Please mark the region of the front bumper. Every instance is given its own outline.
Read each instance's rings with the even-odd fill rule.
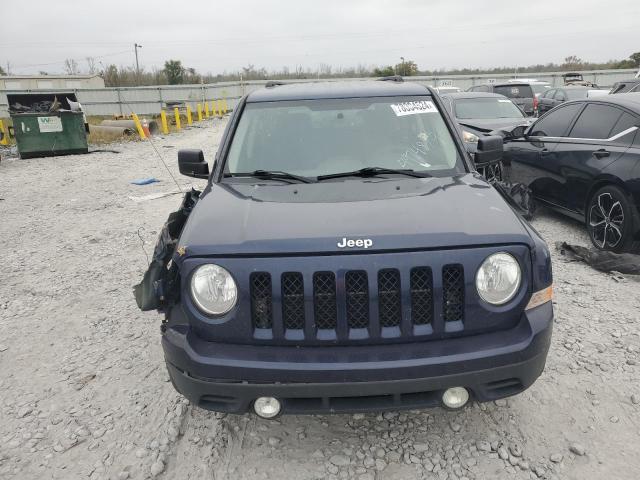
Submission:
[[[253,401],[259,396],[273,396],[281,401],[284,413],[335,413],[389,410],[435,406],[440,405],[442,392],[448,387],[465,386],[477,401],[489,401],[520,393],[531,385],[543,371],[551,337],[554,310],[550,302],[523,314],[520,322],[512,329],[464,337],[403,344],[364,346],[321,346],[307,347],[232,345],[202,341],[185,326],[170,327],[165,330],[162,343],[169,373],[175,388],[193,403],[210,410],[232,413],[244,413],[250,409]]]

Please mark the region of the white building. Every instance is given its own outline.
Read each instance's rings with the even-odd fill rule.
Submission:
[[[56,90],[63,89],[67,90],[105,88],[104,79],[98,75],[13,75],[11,76],[0,76],[0,90]]]

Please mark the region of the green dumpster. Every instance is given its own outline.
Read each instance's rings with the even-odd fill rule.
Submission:
[[[88,153],[88,148],[84,117],[82,111],[71,111],[68,103],[67,96],[71,96],[70,100],[75,101],[75,96],[68,94],[48,95],[54,103],[56,111],[48,111],[43,106],[43,98],[47,94],[19,95],[7,95],[9,102],[14,133],[19,154],[21,158],[28,158]],[[12,105],[19,105],[20,109],[12,108]]]

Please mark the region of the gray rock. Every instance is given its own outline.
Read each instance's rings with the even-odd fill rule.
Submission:
[[[559,463],[562,462],[563,458],[563,455],[559,453],[555,453],[550,456],[550,460],[555,463]]]
[[[455,432],[459,432],[461,429],[461,425],[458,425],[460,424],[454,422],[450,422],[450,428]]]
[[[375,478],[373,474],[371,473],[364,473],[358,477],[358,480],[375,480]]]
[[[499,407],[503,407],[507,406],[507,400],[505,399],[499,399],[494,401],[495,405]]]
[[[158,460],[151,465],[150,470],[151,476],[155,478],[156,477],[161,473],[164,471],[165,466],[163,462]]]
[[[378,457],[375,461],[375,466],[376,470],[381,471],[385,469],[387,465],[385,461],[383,459],[379,458]]]
[[[334,465],[339,467],[344,466],[349,466],[351,462],[348,456],[337,454],[339,455],[334,455],[330,457],[329,461]]]
[[[569,445],[569,448],[570,452],[578,456],[582,456],[585,455],[586,451],[585,447],[584,447],[580,444],[576,443]]]
[[[414,450],[419,453],[428,451],[429,449],[429,445],[426,443],[414,443],[413,446]]]
[[[502,446],[498,448],[498,454],[501,459],[506,461],[509,457],[509,454],[507,450],[504,446]]]
[[[129,471],[124,470],[118,473],[118,480],[127,480],[130,476],[130,475]]]
[[[514,443],[509,445],[509,450],[513,456],[517,457],[521,457],[522,455],[522,449],[519,443]]]
[[[17,413],[17,417],[20,418],[22,418],[28,415],[32,412],[32,408],[27,406],[20,408]]]
[[[93,438],[100,438],[106,433],[106,429],[102,427],[98,428],[99,429],[94,430],[92,434]]]
[[[147,454],[147,450],[143,448],[140,448],[136,450],[135,455],[138,458],[142,458],[146,456]]]
[[[480,440],[476,442],[476,446],[479,451],[486,452],[490,452],[491,450],[491,445],[488,441]]]
[[[280,444],[281,443],[281,439],[277,437],[269,437],[268,440],[269,445],[273,447],[274,447]]]

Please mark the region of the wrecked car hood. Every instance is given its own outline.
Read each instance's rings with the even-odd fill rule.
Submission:
[[[204,191],[186,223],[179,242],[188,256],[274,254],[364,251],[367,244],[367,251],[418,249],[494,244],[519,243],[531,244],[531,240],[521,221],[494,188],[476,174],[465,174],[447,178],[373,178],[309,184],[213,184]],[[344,244],[344,240],[364,240],[356,246],[339,248],[338,243]]]
[[[473,129],[483,133],[487,133],[499,129],[521,125],[529,125],[532,123],[530,119],[526,118],[498,118],[496,119],[459,119],[458,122],[463,128]]]

